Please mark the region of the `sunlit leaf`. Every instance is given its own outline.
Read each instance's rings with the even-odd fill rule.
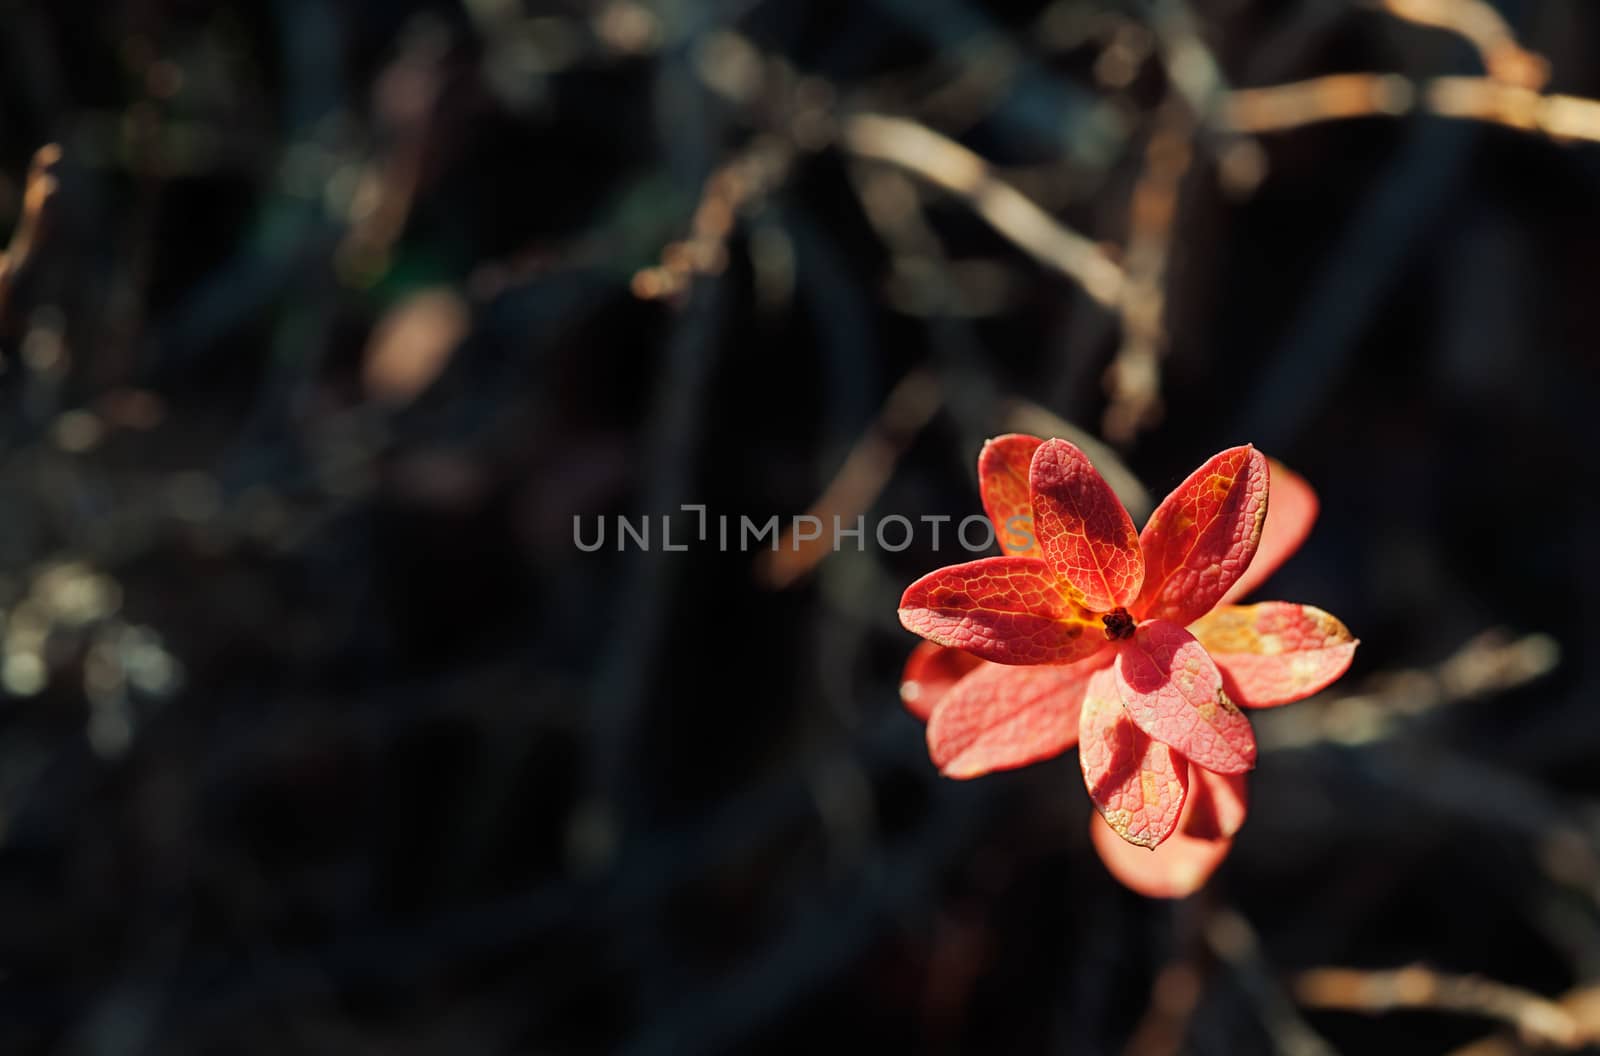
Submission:
[[[1079,449],[1063,439],[1045,441],[1035,454],[1030,470],[1030,491],[1036,534],[1041,554],[1055,574],[1071,584],[1082,597],[1084,606],[1101,613],[1129,605],[1138,597],[1145,572],[1138,537],[1128,514],[1109,486]]]
[[[1150,849],[1169,837],[1178,825],[1189,781],[1188,764],[1164,744],[1150,738],[1134,725],[1119,701],[1110,668],[1099,668],[1093,673],[1085,690],[1080,725],[1080,761],[1089,795],[1106,822],[1124,840]]]
[[[1333,683],[1348,669],[1358,642],[1338,619],[1316,607],[1284,602],[1266,602],[1248,606],[1222,606],[1195,622],[1190,628],[1220,669],[1227,695],[1242,707],[1270,708],[1302,699]]]
[[[1141,618],[1164,619],[1183,626],[1210,610],[1249,566],[1257,550],[1267,509],[1269,471],[1264,455],[1247,445],[1226,450],[1212,457],[1169,494],[1152,515],[1139,539],[1147,566],[1135,613]]]
[[[1222,597],[1221,603],[1229,603],[1245,597],[1269,578],[1305,541],[1318,515],[1319,502],[1314,490],[1308,482],[1275,459],[1269,459],[1270,479],[1268,508],[1257,551],[1249,566]]]
[[[1219,670],[1198,640],[1182,627],[1166,621],[1152,620],[1140,623],[1132,636],[1120,643],[1114,668],[1119,695],[1133,722],[1146,733],[1208,769],[1225,774],[1241,773],[1254,767],[1257,747],[1249,722],[1226,695]]]
[[[1036,437],[1019,434],[1007,434],[990,440],[984,445],[978,463],[980,493],[984,507],[994,525],[997,539],[1005,552],[1014,556],[1040,556],[1033,532],[1029,480],[1030,465],[1035,452],[1044,441]]]
[[[922,641],[913,649],[904,666],[900,687],[901,700],[907,711],[925,722],[937,703],[957,681],[983,663],[981,659],[961,650],[939,645],[930,641]]]
[[[1080,709],[1086,685],[1101,660],[1096,658],[1068,666],[1011,667],[986,664],[961,681],[940,701],[927,726],[927,741],[932,759],[949,778],[970,778],[994,771],[1016,768],[1058,755],[1078,742]]]
[[[1047,437],[1060,437],[1072,443],[1087,455],[1096,469],[1112,488],[1136,524],[1144,521],[1153,508],[1151,496],[1135,474],[1122,462],[1114,448],[1097,438],[1093,433],[1074,424],[1036,403],[1025,399],[1014,398],[1006,402],[1002,420],[1005,426],[1018,432]]]
[[[1107,646],[1100,622],[1068,596],[1067,590],[1042,561],[1034,558],[996,557],[940,568],[913,583],[902,597],[899,614],[904,627],[939,644],[965,649],[980,658],[1002,664],[1058,664],[1079,661]]]

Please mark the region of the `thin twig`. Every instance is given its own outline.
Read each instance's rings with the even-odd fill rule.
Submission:
[[[830,484],[807,512],[823,523],[823,531],[814,538],[796,538],[793,526],[786,531],[777,549],[761,553],[756,569],[758,579],[774,589],[785,589],[809,571],[831,551],[837,537],[828,531],[828,525],[848,526],[867,510],[881,493],[902,453],[938,410],[943,402],[938,382],[925,370],[914,370],[892,389],[879,415],[852,450]]]
[[[1574,1020],[1583,1039],[1588,1043],[1600,1037],[1600,984],[1590,982],[1570,990],[1554,1002]],[[1479,1040],[1453,1051],[1449,1056],[1527,1056],[1530,1049],[1527,1038],[1508,1032],[1502,1032]]]
[[[1475,976],[1440,974],[1418,964],[1391,971],[1367,971],[1343,968],[1322,968],[1303,971],[1294,978],[1293,988],[1297,1000],[1305,1007],[1378,1014],[1398,1009],[1426,1009],[1483,1016],[1512,1024],[1529,1042],[1575,1049],[1586,1040],[1574,1015],[1556,1003],[1520,988]]]
[[[374,113],[386,145],[364,168],[349,205],[349,225],[335,253],[335,265],[345,280],[357,286],[368,285],[386,272],[423,184],[426,154],[439,126],[439,105],[445,86],[448,39],[435,29],[424,28],[414,31],[403,44],[401,52],[383,72],[374,89]]]
[[[967,148],[922,125],[900,117],[865,113],[852,116],[844,122],[842,140],[847,149],[860,156],[893,164],[961,198],[995,230],[1040,262],[1077,282],[1096,302],[1116,310],[1124,281],[1123,271],[1096,242],[1066,227],[1009,184],[998,178],[988,163]]]
[[[774,136],[760,136],[734,158],[718,166],[706,181],[686,238],[669,243],[662,251],[659,263],[642,269],[634,274],[631,287],[636,298],[651,300],[676,298],[684,293],[697,276],[720,275],[727,263],[727,241],[732,235],[740,213],[749,203],[768,194],[787,175],[793,159],[793,149]]]
[[[1302,1017],[1265,963],[1257,934],[1247,919],[1237,911],[1224,907],[1208,913],[1203,932],[1206,943],[1216,957],[1230,968],[1239,984],[1255,1006],[1261,1023],[1273,1040],[1275,1050],[1287,1056],[1334,1056],[1334,1050]]]
[[[1502,83],[1537,91],[1547,83],[1550,73],[1550,64],[1544,57],[1521,46],[1509,25],[1494,7],[1482,0],[1376,0],[1378,8],[1400,19],[1453,32],[1467,40],[1479,53],[1489,77]]]
[[[1144,166],[1131,198],[1125,262],[1126,277],[1121,301],[1122,343],[1104,377],[1110,400],[1103,419],[1103,434],[1114,443],[1125,444],[1159,419],[1162,412],[1160,360],[1167,346],[1165,287],[1182,180],[1190,168],[1195,123],[1186,106],[1173,99],[1162,107],[1146,147]]]
[[[1386,739],[1412,717],[1456,702],[1521,686],[1551,672],[1560,660],[1559,644],[1547,634],[1533,633],[1512,638],[1498,629],[1474,637],[1448,658],[1433,668],[1396,671],[1374,676],[1358,691],[1324,695],[1302,708],[1261,713],[1257,729],[1264,748],[1283,749],[1316,743],[1365,744]]]
[[[1238,129],[1258,133],[1285,131],[1327,121],[1398,116],[1417,108],[1436,116],[1480,121],[1559,140],[1600,142],[1600,100],[1561,94],[1542,94],[1531,89],[1482,76],[1440,77],[1414,83],[1397,74],[1350,73],[1332,75],[1265,87],[1232,91],[1221,110],[1219,119]]]
[[[55,144],[46,144],[36,152],[30,165],[23,194],[21,214],[7,251],[0,254],[0,319],[4,318],[16,276],[25,269],[43,235],[48,219],[48,210],[59,189],[58,171],[62,156],[61,148]]]
[[[1183,101],[1197,121],[1192,137],[1215,157],[1224,189],[1241,197],[1254,191],[1266,174],[1265,151],[1247,130],[1229,125],[1220,115],[1232,89],[1213,50],[1204,42],[1198,20],[1186,0],[1156,0],[1151,9],[1150,24],[1159,44],[1159,51],[1170,85],[1179,100]]]
[[[1261,88],[1237,89],[1229,93],[1220,112],[1220,119],[1233,128],[1256,133],[1288,130],[1320,122],[1372,116],[1398,116],[1412,109],[1415,93],[1410,81],[1398,74],[1347,73],[1324,76]]]

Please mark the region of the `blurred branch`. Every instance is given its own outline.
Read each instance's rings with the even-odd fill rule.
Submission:
[[[0,257],[0,320],[4,319],[8,310],[10,297],[17,275],[26,268],[47,227],[50,207],[59,189],[58,171],[62,155],[61,148],[55,144],[48,144],[38,149],[33,158],[26,179],[20,216],[8,248]]]
[[[1324,741],[1346,744],[1363,744],[1381,740],[1395,732],[1406,720],[1456,702],[1524,685],[1552,671],[1560,661],[1559,644],[1547,634],[1531,633],[1512,638],[1500,629],[1473,637],[1447,659],[1434,667],[1381,673],[1368,679],[1362,691],[1323,695],[1292,711],[1273,711],[1259,715],[1258,729],[1264,747],[1282,749]]]
[[[1084,173],[1102,174],[1121,158],[1129,131],[1127,118],[1098,93],[1059,74],[1020,47],[1004,42],[1005,30],[977,5],[963,0],[871,0],[873,6],[928,43],[942,57],[969,67],[978,63],[1006,71],[1006,91],[993,100],[994,110],[986,115],[987,122],[1011,140],[1043,144],[1068,159]],[[967,79],[982,82],[984,71],[974,71]]]
[[[1436,116],[1480,121],[1561,140],[1600,142],[1600,100],[1570,95],[1545,95],[1528,88],[1479,76],[1441,77],[1415,83],[1397,74],[1356,73],[1331,75],[1269,87],[1235,90],[1227,97],[1221,119],[1239,130],[1258,132],[1284,131],[1326,121],[1403,115],[1417,107]]]
[[[1591,982],[1570,990],[1555,1001],[1555,1005],[1575,1022],[1582,1040],[1589,1042],[1600,1037],[1600,985]],[[1454,1050],[1451,1056],[1528,1056],[1530,1048],[1538,1042],[1525,1034],[1515,1035],[1502,1032]]]
[[[1131,195],[1125,266],[1126,277],[1121,296],[1122,342],[1104,377],[1110,400],[1103,419],[1103,434],[1114,443],[1127,444],[1144,428],[1156,423],[1162,414],[1160,360],[1168,343],[1165,326],[1165,286],[1181,185],[1190,165],[1195,124],[1186,107],[1174,100],[1162,106],[1146,147],[1143,169]]]
[[[634,295],[645,300],[670,299],[682,295],[697,276],[719,276],[727,264],[727,242],[734,230],[740,211],[772,190],[785,177],[793,161],[793,149],[775,136],[758,136],[744,151],[715,169],[705,183],[686,238],[669,243],[663,250],[658,264],[636,271],[631,286]]]
[[[1172,87],[1196,114],[1208,116],[1214,106],[1226,93],[1227,87],[1216,57],[1202,39],[1192,11],[1184,0],[1158,0],[1152,7],[1150,22],[1160,43],[1160,49]]]
[[[1117,308],[1124,281],[1122,269],[1093,241],[1061,224],[1020,192],[997,177],[985,160],[958,143],[911,120],[887,115],[865,113],[846,118],[841,136],[844,147],[859,156],[893,164],[961,198],[993,228],[1039,262],[1077,282],[1096,301],[1109,308]]]
[[[1543,56],[1523,48],[1516,39],[1512,29],[1496,9],[1484,0],[1375,0],[1378,9],[1400,19],[1453,32],[1462,37],[1478,51],[1490,78],[1511,85],[1533,90],[1542,89],[1550,74],[1549,62]]]
[[[871,506],[890,477],[900,456],[936,413],[943,402],[938,383],[931,374],[919,368],[902,379],[890,393],[881,412],[850,453],[831,483],[806,513],[821,520],[824,529],[815,539],[795,540],[793,521],[775,550],[760,552],[756,565],[757,579],[773,589],[785,589],[803,576],[830,552],[837,537],[827,529],[831,524],[849,524]]]
[[[1190,135],[1215,156],[1223,189],[1240,196],[1253,192],[1265,176],[1266,158],[1260,144],[1244,129],[1230,125],[1220,118],[1231,88],[1212,49],[1203,40],[1197,19],[1186,0],[1157,0],[1150,15],[1150,24],[1159,43],[1159,51],[1172,91],[1188,108],[1196,123]]]
[[[1415,95],[1411,82],[1399,74],[1348,73],[1331,75],[1267,87],[1234,90],[1226,97],[1219,118],[1231,127],[1250,132],[1274,132],[1327,121],[1370,116],[1398,116],[1411,110]]]
[[[1204,981],[1199,965],[1191,952],[1171,960],[1160,969],[1155,978],[1146,1010],[1124,1049],[1124,1056],[1173,1056],[1184,1051],[1183,1045],[1193,1018],[1202,998]]]
[[[383,148],[364,165],[349,206],[349,226],[335,252],[335,264],[342,276],[354,285],[367,285],[388,270],[395,247],[412,212],[422,182],[425,163],[439,120],[439,101],[445,86],[445,62],[451,42],[439,28],[423,23],[408,34],[397,57],[379,75],[372,94],[375,123]]]
[[[1600,101],[1571,95],[1543,95],[1530,89],[1500,83],[1491,79],[1468,77],[1437,78],[1425,86],[1425,102],[1428,109],[1439,116],[1482,120],[1518,130],[1544,134],[1553,138],[1600,142]]]
[[[758,954],[745,959],[712,983],[689,994],[620,1050],[632,1056],[689,1051],[750,1050],[739,1044],[765,1020],[803,999],[863,952],[906,906],[924,898],[934,879],[960,849],[983,812],[978,806],[961,798],[947,783],[935,787],[933,796],[942,810],[930,812],[929,819],[900,841],[877,849],[859,872],[864,879],[855,889],[807,906],[784,922]]]
[[[1587,1039],[1571,1012],[1531,992],[1480,977],[1437,973],[1425,967],[1416,965],[1392,971],[1368,971],[1340,968],[1323,968],[1300,972],[1292,982],[1296,998],[1305,1007],[1377,1014],[1399,1009],[1421,1009],[1477,1015],[1504,1021],[1514,1026],[1528,1042],[1570,1049],[1581,1045]]]
[[[1231,969],[1240,986],[1255,1005],[1261,1024],[1272,1039],[1275,1051],[1283,1056],[1334,1056],[1334,1050],[1303,1018],[1283,991],[1264,961],[1258,937],[1250,922],[1239,912],[1223,906],[1208,913],[1203,930],[1204,939],[1214,955]]]

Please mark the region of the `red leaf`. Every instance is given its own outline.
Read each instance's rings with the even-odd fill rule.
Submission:
[[[1269,459],[1270,475],[1268,510],[1255,556],[1246,570],[1224,594],[1221,603],[1231,603],[1246,596],[1272,575],[1304,542],[1319,514],[1319,500],[1308,482],[1275,459]]]
[[[938,701],[965,675],[984,662],[980,659],[961,650],[942,646],[930,641],[922,641],[914,648],[906,661],[900,686],[901,700],[907,711],[919,719],[926,721]]]
[[[1080,761],[1089,795],[1108,824],[1123,839],[1143,847],[1155,847],[1170,836],[1177,827],[1188,785],[1188,765],[1165,745],[1148,737],[1133,724],[1119,701],[1110,668],[1101,667],[1094,672],[1085,691],[1080,730]]]
[[[1085,688],[1094,668],[1105,661],[1095,658],[1075,665],[1019,667],[986,665],[965,678],[945,696],[933,713],[926,730],[930,756],[946,777],[973,778],[993,771],[1017,768],[1058,755],[1078,742],[1080,709]]]
[[[960,648],[991,662],[1016,665],[1071,663],[1091,656],[1107,644],[1100,623],[1072,599],[1042,561],[1034,558],[994,557],[938,569],[913,583],[902,597],[899,614],[904,627],[939,644]]]
[[[1226,450],[1212,457],[1169,494],[1153,514],[1139,538],[1148,568],[1134,613],[1141,618],[1164,619],[1183,626],[1210,610],[1248,567],[1258,547],[1267,508],[1268,468],[1265,457],[1250,445]]]
[[[1003,551],[1014,556],[1040,556],[1033,531],[1029,479],[1031,461],[1042,440],[1025,434],[1006,434],[986,442],[980,454],[978,465],[980,493],[984,507],[994,525],[997,539]]]
[[[1036,535],[1041,554],[1055,574],[1077,589],[1086,607],[1099,613],[1130,605],[1138,595],[1145,572],[1138,537],[1127,511],[1081,450],[1065,440],[1051,439],[1036,451],[1030,469],[1030,492]]]
[[[1206,839],[1178,831],[1153,850],[1132,845],[1122,839],[1096,815],[1090,819],[1091,841],[1108,870],[1120,883],[1144,897],[1171,899],[1186,897],[1202,888],[1225,859],[1233,844],[1230,838]]]
[[[1348,669],[1358,642],[1337,618],[1312,606],[1281,602],[1266,602],[1248,606],[1222,606],[1195,622],[1190,628],[1220,669],[1228,696],[1242,706],[1260,708],[1277,706],[1305,698],[1333,683]]]
[[[1245,774],[1231,775],[1218,774],[1190,763],[1190,793],[1184,816],[1180,821],[1179,833],[1206,840],[1229,838],[1236,834],[1244,822],[1247,812],[1247,791]]]
[[[1141,622],[1133,635],[1119,644],[1115,668],[1118,691],[1132,721],[1146,733],[1205,768],[1224,774],[1241,773],[1254,767],[1256,755],[1255,740],[1248,720],[1226,696],[1218,668],[1195,637],[1178,625],[1160,619]]]

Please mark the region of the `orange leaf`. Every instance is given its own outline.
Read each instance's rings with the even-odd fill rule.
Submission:
[[[1196,638],[1180,626],[1160,619],[1141,622],[1132,636],[1120,643],[1115,666],[1117,689],[1132,721],[1148,735],[1168,745],[1202,767],[1224,774],[1242,773],[1254,767],[1257,749],[1249,722],[1225,694],[1219,669]]]
[[[997,539],[1003,551],[1014,556],[1040,556],[1033,532],[1029,479],[1031,461],[1042,440],[1025,434],[1007,434],[987,441],[982,449],[978,463],[980,493],[984,507],[994,525]]]
[[[930,641],[922,641],[914,648],[906,661],[900,686],[901,700],[907,711],[919,719],[926,721],[937,703],[962,677],[984,662],[978,658],[961,650],[939,645]]]
[[[899,614],[903,626],[939,644],[960,648],[991,662],[1016,665],[1070,663],[1089,657],[1107,645],[1100,623],[1072,599],[1042,561],[1034,558],[994,557],[938,569],[913,583],[902,597]]]
[[[1267,509],[1268,469],[1265,457],[1250,445],[1227,449],[1207,461],[1162,501],[1139,537],[1148,568],[1134,612],[1139,618],[1164,619],[1183,626],[1210,610],[1249,566],[1258,546]]]
[[[1268,508],[1256,554],[1248,567],[1223,596],[1221,603],[1230,603],[1245,597],[1271,576],[1305,541],[1318,515],[1320,502],[1310,484],[1277,460],[1269,458],[1270,478]]]
[[[1101,613],[1128,606],[1138,596],[1145,572],[1139,541],[1127,511],[1081,450],[1065,440],[1051,439],[1039,447],[1030,466],[1030,493],[1039,551],[1054,573],[1077,590],[1087,608]]]
[[[1080,728],[1080,761],[1089,795],[1106,822],[1123,840],[1151,849],[1175,832],[1188,788],[1188,765],[1165,745],[1148,737],[1135,726],[1121,705],[1110,669],[1103,667],[1093,672],[1084,695]]]
[[[1084,691],[1095,666],[1104,662],[1098,658],[1074,665],[1018,667],[985,665],[957,684],[939,703],[927,726],[927,741],[933,761],[947,777],[968,779],[999,770],[1013,769],[1056,756],[1078,743],[1080,709]]]
[[[1220,669],[1227,694],[1241,706],[1260,708],[1277,706],[1305,698],[1333,683],[1348,669],[1358,642],[1337,618],[1312,606],[1283,602],[1266,602],[1248,606],[1222,606],[1195,622],[1190,628]]]

